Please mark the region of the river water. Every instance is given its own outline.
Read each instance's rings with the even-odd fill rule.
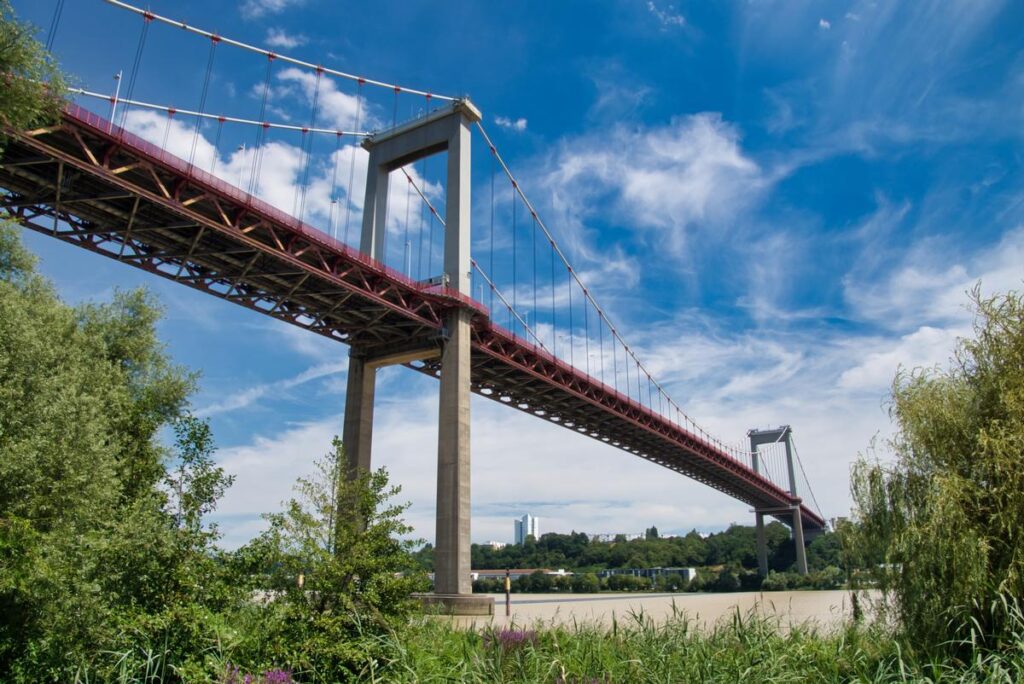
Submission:
[[[794,624],[810,624],[827,631],[837,628],[852,617],[851,592],[844,590],[822,591],[741,592],[731,593],[683,593],[661,594],[639,593],[565,594],[512,594],[511,616],[505,617],[505,596],[495,594],[495,616],[491,618],[455,618],[457,624],[465,626],[481,626],[492,624],[497,627],[513,624],[519,626],[584,623],[610,626],[613,620],[628,621],[641,614],[659,623],[681,612],[698,625],[707,628],[724,619],[730,619],[738,610],[741,615],[755,613],[776,621],[783,630]]]

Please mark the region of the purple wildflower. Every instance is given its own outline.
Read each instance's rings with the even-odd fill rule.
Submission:
[[[242,674],[240,667],[228,665],[222,684],[293,684],[292,674],[291,670],[276,668],[265,671],[262,675]]]
[[[527,644],[533,646],[536,642],[536,632],[532,630],[509,629],[503,628],[496,632],[492,631],[485,634],[484,639],[484,644],[485,648],[498,647],[505,651],[514,650],[523,647]]]
[[[286,670],[275,668],[264,673],[263,680],[263,684],[292,684],[292,674],[290,670]]]

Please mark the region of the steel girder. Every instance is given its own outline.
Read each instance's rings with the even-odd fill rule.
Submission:
[[[825,521],[798,500],[714,446],[632,399],[496,325],[482,305],[445,288],[419,284],[218,179],[80,109],[70,107],[60,125],[14,134],[0,164],[0,208],[29,228],[364,350],[403,346],[414,340],[443,338],[445,313],[455,306],[473,309],[472,383],[476,393],[616,447],[708,485],[757,508],[785,509],[799,504],[805,529],[821,529]],[[410,367],[436,378],[440,371],[438,359],[409,363]],[[790,517],[779,513],[778,518],[791,525]]]

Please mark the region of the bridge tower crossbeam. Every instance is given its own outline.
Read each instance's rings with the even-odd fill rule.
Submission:
[[[470,459],[471,325],[472,311],[457,306],[448,312],[442,333],[423,338],[412,337],[388,348],[351,346],[343,435],[351,474],[370,469],[375,372],[380,366],[440,358],[439,420],[434,594],[423,597],[425,602],[447,612],[462,614],[493,614],[493,598],[472,595],[470,531]],[[383,263],[390,173],[425,157],[447,151],[447,191],[444,244],[443,284],[468,297],[471,293],[471,222],[471,125],[480,120],[481,114],[469,100],[460,100],[430,115],[370,137],[363,144],[369,153],[360,251]]]

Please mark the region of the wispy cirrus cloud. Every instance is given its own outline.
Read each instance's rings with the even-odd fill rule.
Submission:
[[[1022,113],[1007,116],[1004,103],[1021,99],[1024,83],[1019,76],[1007,79],[996,91],[981,95],[963,92],[963,84],[991,78],[984,59],[974,63],[964,57],[979,49],[1007,4],[1004,0],[953,1],[929,0],[906,4],[882,4],[865,0],[853,3],[841,19],[821,17],[815,4],[748,3],[741,13],[743,53],[748,60],[780,59],[789,62],[795,60],[814,65],[792,80],[775,86],[767,95],[783,111],[799,107],[813,125],[804,130],[806,143],[833,156],[851,151],[871,156],[919,144],[937,145],[997,133],[1019,134]],[[828,41],[806,41],[806,27],[814,25],[831,36]]]
[[[311,367],[292,377],[272,382],[259,384],[233,394],[221,400],[199,408],[196,412],[197,416],[206,417],[243,409],[248,407],[265,397],[272,396],[279,398],[279,394],[314,381],[341,374],[347,371],[348,362],[338,362],[324,363]]]
[[[669,4],[663,8],[651,0],[647,1],[647,8],[649,13],[654,16],[663,29],[667,29],[675,27],[681,27],[685,25],[685,17],[677,11],[674,5]]]

